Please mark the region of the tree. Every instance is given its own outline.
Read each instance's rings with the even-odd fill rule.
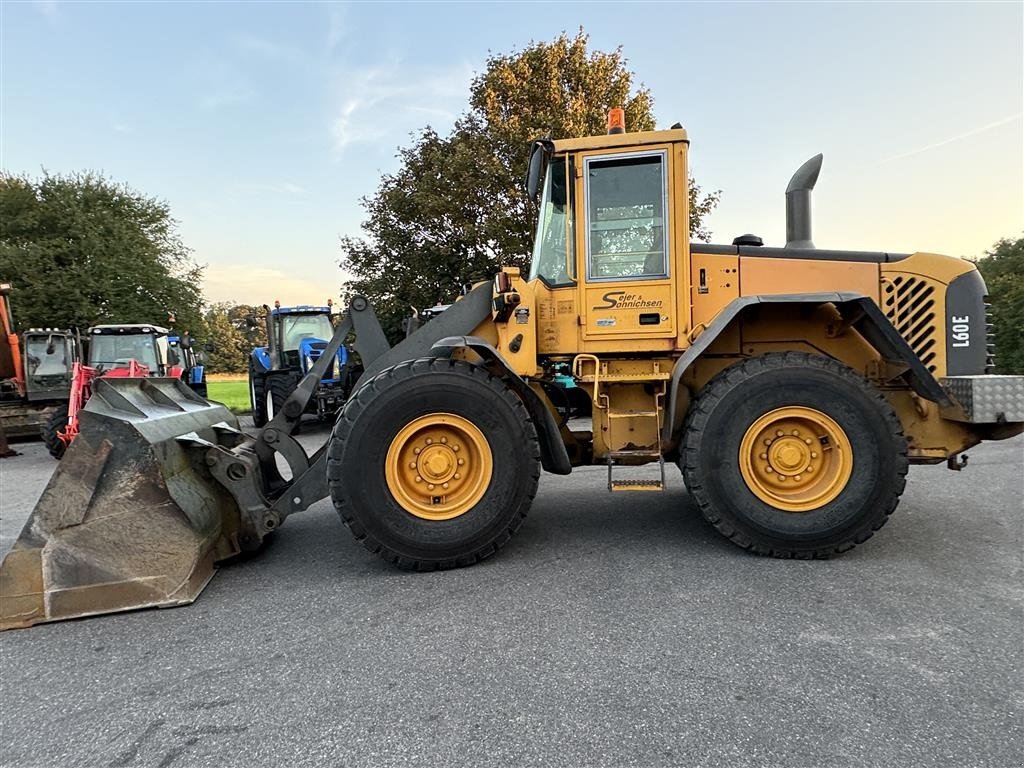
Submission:
[[[453,300],[463,282],[489,278],[502,265],[527,266],[536,216],[522,188],[530,140],[545,135],[555,139],[604,133],[608,108],[624,106],[629,130],[649,130],[655,128],[649,89],[635,89],[621,49],[612,52],[588,51],[588,36],[581,31],[571,38],[564,33],[550,43],[534,43],[520,51],[489,57],[484,70],[471,84],[468,109],[447,137],[427,127],[414,136],[412,145],[399,151],[400,169],[384,176],[375,194],[362,200],[368,213],[363,228],[368,237],[342,237],[340,266],[355,277],[344,287],[345,294],[361,293],[372,299],[390,338],[400,334],[401,318],[411,310]],[[717,203],[719,193],[706,194],[691,180],[691,235],[705,240],[710,235],[701,223]]]
[[[205,313],[207,336],[204,341],[212,342],[214,349],[207,355],[207,364],[211,373],[247,373],[250,353],[254,347],[266,345],[266,334],[261,312],[251,305],[233,305],[229,302],[212,304]],[[250,327],[247,321],[250,317],[257,321],[255,327]]]
[[[14,285],[13,310],[19,327],[51,326],[84,328],[97,323],[148,323],[166,325],[173,314],[176,328],[201,338],[205,329],[202,315],[201,268],[192,261],[189,249],[182,243],[167,203],[147,196],[95,174],[82,173],[65,176],[44,173],[40,180],[0,173],[0,277]]]
[[[1013,239],[1001,239],[976,263],[985,280],[991,305],[992,321],[995,338],[995,359],[998,372],[1008,374],[1024,374],[1024,236]]]

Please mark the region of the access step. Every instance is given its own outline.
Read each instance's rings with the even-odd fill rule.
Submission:
[[[613,492],[620,491],[639,491],[644,492],[664,490],[663,482],[658,480],[630,480],[610,480],[609,490]]]

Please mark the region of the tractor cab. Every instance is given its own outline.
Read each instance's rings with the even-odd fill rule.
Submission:
[[[331,301],[325,306],[303,305],[283,308],[277,301],[273,308],[264,305],[268,346],[253,348],[249,364],[250,397],[255,426],[261,426],[280,410],[303,376],[309,372],[321,357],[334,334],[333,307]],[[321,419],[332,417],[344,402],[351,388],[352,378],[347,348],[342,345],[320,381],[307,410]],[[250,319],[250,327],[257,325],[255,319]]]
[[[167,337],[170,364],[179,366],[183,369],[182,376],[183,381],[192,389],[203,397],[207,397],[207,389],[205,373],[205,357],[202,351],[196,350],[194,340],[188,333]]]
[[[142,324],[100,325],[90,328],[88,332],[89,345],[88,366],[101,375],[109,374],[115,371],[120,375],[128,375],[122,371],[145,366],[146,372],[142,375],[177,376],[173,369],[180,368],[176,355],[172,355],[168,338],[168,330],[158,326]]]
[[[71,384],[73,364],[79,359],[77,339],[70,331],[53,328],[31,328],[23,334],[25,383],[26,398],[30,401],[61,399],[67,399]]]
[[[334,332],[331,306],[311,306],[281,307],[276,304],[269,314],[270,325],[268,350],[274,368],[299,369],[305,374],[320,356]],[[344,364],[348,356],[343,347],[339,352],[339,363]]]

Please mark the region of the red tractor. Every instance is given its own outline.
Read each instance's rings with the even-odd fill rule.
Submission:
[[[73,366],[69,400],[66,405],[58,408],[42,431],[44,440],[51,455],[59,460],[78,432],[78,415],[92,394],[93,382],[96,378],[145,378],[151,376],[181,378],[184,372],[176,352],[168,342],[169,331],[161,327],[143,324],[99,325],[88,329],[88,363],[75,362]]]

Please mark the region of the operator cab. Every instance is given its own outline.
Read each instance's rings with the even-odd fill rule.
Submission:
[[[101,374],[116,369],[128,368],[131,361],[146,367],[151,374],[166,376],[170,367],[177,364],[177,353],[172,355],[168,341],[169,331],[165,328],[144,324],[102,325],[91,327],[88,332],[89,346],[88,365]]]
[[[686,152],[688,143],[686,130],[674,129],[626,134],[613,130],[608,135],[556,141],[542,140],[533,143],[527,192],[540,206],[529,280],[537,287],[541,316],[539,352],[570,353],[581,350],[583,343],[599,342],[601,351],[669,351],[681,345],[686,330],[676,317],[689,266],[688,210]]]
[[[76,339],[70,331],[53,328],[31,328],[22,335],[25,349],[25,372],[26,396],[29,401],[66,398],[69,391],[73,364],[78,358]]]

